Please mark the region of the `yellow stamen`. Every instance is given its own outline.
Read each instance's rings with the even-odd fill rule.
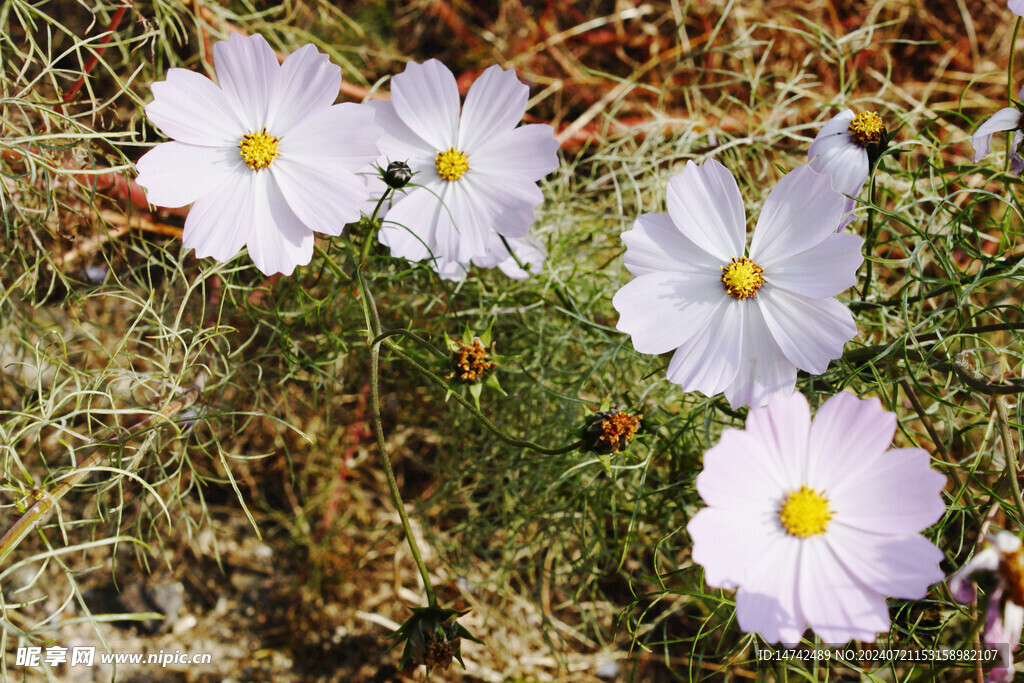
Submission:
[[[756,296],[757,292],[764,283],[763,268],[745,256],[738,259],[734,257],[728,266],[722,266],[723,273],[721,280],[728,294],[738,300],[742,300]]]
[[[854,117],[849,126],[848,131],[854,143],[862,147],[866,147],[870,144],[878,144],[882,139],[885,129],[884,124],[880,116],[874,112],[861,112]]]
[[[246,165],[257,171],[270,166],[271,162],[279,156],[278,145],[280,138],[267,134],[265,126],[262,131],[247,134],[242,137],[239,147],[241,155]]]
[[[802,484],[799,490],[790,492],[780,509],[779,513],[780,521],[787,532],[794,536],[804,538],[819,534],[824,533],[833,514],[829,507],[829,502],[823,493],[819,493]]]
[[[1018,605],[1024,605],[1024,556],[1024,548],[1013,552],[1003,554],[1002,573],[1008,595],[1011,601]]]
[[[443,179],[447,181],[451,181],[458,180],[469,169],[468,158],[465,152],[455,150],[452,146],[446,151],[437,153],[435,163],[438,175]]]

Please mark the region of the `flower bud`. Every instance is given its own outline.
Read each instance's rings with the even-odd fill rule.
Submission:
[[[388,186],[394,189],[399,189],[405,186],[411,179],[413,174],[407,163],[402,161],[394,161],[389,163],[387,168],[383,174],[383,180]]]

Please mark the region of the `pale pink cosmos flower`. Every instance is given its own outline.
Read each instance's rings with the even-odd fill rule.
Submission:
[[[195,256],[227,261],[247,245],[251,259],[264,274],[289,273],[312,258],[314,231],[339,236],[346,223],[356,221],[368,193],[364,182],[355,173],[380,155],[376,142],[381,132],[372,122],[373,110],[358,104],[335,104],[341,81],[340,68],[309,44],[279,63],[263,37],[232,34],[228,41],[214,44],[213,53],[219,85],[199,73],[177,68],[169,69],[166,80],[153,84],[154,100],[144,108],[149,119],[174,141],[159,144],[137,161],[138,183],[146,189],[148,200],[156,206],[179,207],[192,204],[184,226],[183,245],[195,249]]]
[[[1019,642],[1024,628],[1024,550],[1020,539],[1009,532],[1001,532],[994,536],[986,536],[986,547],[962,567],[948,578],[948,586],[954,599],[965,604],[970,603],[976,598],[975,579],[984,574],[989,574],[995,578],[995,587],[987,597],[987,605],[983,638],[986,648],[1004,648],[1002,663],[987,672],[986,679],[992,683],[1007,683],[1013,679],[1015,672],[1012,653]]]
[[[1010,167],[1011,172],[1019,174],[1024,170],[1024,161],[1017,150],[1024,139],[1024,114],[1018,109],[1014,107],[1006,107],[995,113],[980,126],[972,137],[971,142],[974,152],[972,161],[976,163],[990,153],[991,139],[996,132],[1014,131],[1008,150],[1011,162]],[[1024,99],[1024,86],[1018,93],[1018,99]]]
[[[832,176],[834,190],[850,196],[846,199],[843,210],[844,218],[837,228],[842,231],[853,219],[853,210],[856,203],[854,197],[859,195],[869,175],[870,163],[868,147],[879,144],[884,139],[885,129],[881,118],[874,112],[855,112],[848,108],[836,115],[825,124],[816,136],[808,151],[809,163],[816,171]]]
[[[827,644],[841,644],[851,640],[872,641],[891,626],[885,596],[918,600],[944,575],[938,566],[944,554],[919,533],[942,517],[944,476],[930,468],[928,452],[918,448],[889,449],[897,424],[895,414],[885,411],[877,398],[861,399],[844,392],[827,399],[812,421],[807,400],[799,393],[775,396],[768,405],[750,410],[744,430],[725,429],[718,444],[704,454],[704,469],[695,482],[706,505],[686,526],[693,541],[692,561],[703,566],[707,586],[736,590],[736,613],[741,630],[761,634],[767,642],[795,646],[809,626]]]
[[[536,182],[558,167],[557,147],[551,126],[543,124],[518,125],[525,112],[530,89],[511,72],[492,65],[472,84],[462,107],[456,80],[451,71],[436,59],[420,64],[413,62],[391,80],[391,100],[370,102],[376,113],[376,122],[386,130],[380,146],[386,159],[406,161],[414,173],[412,183],[394,197],[379,235],[381,242],[389,246],[393,256],[411,260],[438,259],[434,266],[441,271],[485,257],[490,252],[495,232],[509,238],[524,238],[535,218],[535,208],[544,198]]]
[[[766,198],[748,249],[744,204],[734,177],[718,161],[709,160],[701,167],[689,161],[684,172],[668,180],[667,214],[644,214],[621,236],[626,246],[623,265],[637,277],[617,291],[612,303],[620,315],[617,328],[631,336],[635,350],[649,355],[674,351],[666,377],[685,391],[697,390],[708,396],[723,392],[732,407],[764,405],[773,394],[793,392],[798,368],[821,375],[858,330],[849,309],[833,297],[854,284],[861,261],[861,237],[836,233],[845,199],[832,189],[830,179],[805,165],[785,175]]]

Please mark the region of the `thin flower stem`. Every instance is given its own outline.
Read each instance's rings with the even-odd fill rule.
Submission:
[[[103,36],[99,41],[94,53],[83,65],[83,73],[64,94],[61,102],[54,107],[58,113],[63,113],[63,104],[68,102],[77,94],[84,84],[86,79],[95,67],[106,48],[107,43],[111,41],[125,13],[130,8],[126,2],[116,10]]]
[[[197,399],[199,392],[198,388],[194,388],[182,396],[169,402],[156,413],[150,415],[128,430],[108,429],[106,433],[93,439],[90,446],[99,449],[80,463],[50,491],[41,491],[34,494],[35,503],[0,536],[0,565],[25,537],[31,533],[66,494],[92,472],[94,467],[102,460],[106,453],[100,446],[123,444],[151,427],[159,419],[166,420],[192,405]]]
[[[553,448],[548,448],[527,440],[518,439],[503,432],[467,399],[456,392],[451,395],[466,408],[489,430],[501,440],[510,445],[528,449],[546,455],[557,455],[567,453],[580,448],[583,442],[580,440],[563,447]],[[384,342],[400,357],[441,386],[448,390],[448,382],[436,373],[424,366],[389,339]]]
[[[390,185],[384,192],[378,201],[368,222],[370,227],[368,232],[364,237],[360,260],[360,265],[365,265],[368,260],[370,250],[374,241],[378,227],[377,223],[377,219],[384,202],[393,191]]]
[[[1024,504],[1018,479],[1018,473],[1017,460],[1010,435],[1006,410],[1001,397],[995,395],[993,399],[999,424],[1000,435],[1003,444],[1006,475],[1014,497],[1018,512],[1021,516],[1021,520],[1024,520]]]
[[[1015,55],[1014,49],[1016,44],[1022,21],[1022,17],[1017,17],[1010,45],[1010,51],[1007,72],[1007,102],[1012,104],[1014,95],[1013,86],[1014,59]]]
[[[392,337],[399,336],[404,336],[410,338],[429,351],[440,358],[448,358],[450,355],[436,347],[428,341],[409,330],[404,328],[394,328],[392,329],[384,330],[374,339],[372,343],[377,344]]]
[[[866,263],[864,285],[861,295],[862,302],[865,301],[871,288],[871,283],[873,271],[873,265],[872,254],[875,238],[874,224],[875,214],[875,175],[874,171],[877,166],[877,161],[875,167],[871,169],[870,183],[869,188],[869,204],[865,234],[864,257]]]
[[[360,301],[366,321],[371,358],[370,357],[371,381],[370,380],[372,416],[378,449],[392,499],[400,518],[407,541],[418,569],[422,578],[429,606],[436,607],[437,603],[430,577],[412,529],[397,482],[384,438],[384,431],[381,414],[380,401],[379,353],[383,340],[376,339],[380,334],[380,324],[375,302],[363,276],[363,262],[357,268],[356,274],[361,296]],[[363,261],[369,253],[364,244]],[[366,236],[368,244],[372,238],[372,232]],[[376,208],[379,209],[384,197]],[[374,220],[377,213],[375,209]]]

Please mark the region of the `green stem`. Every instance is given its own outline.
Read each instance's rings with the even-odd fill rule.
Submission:
[[[1021,17],[1017,17],[1010,45],[1009,59],[1007,73],[1007,99],[1008,103],[1012,103],[1014,98],[1013,83],[1014,59],[1015,55],[1014,51],[1022,21]]]
[[[1018,479],[1018,471],[1017,462],[1009,432],[1008,420],[1005,407],[1000,396],[994,396],[992,400],[995,404],[997,416],[999,422],[1000,434],[1003,445],[1006,473],[1014,498],[1015,503],[1022,520],[1024,520],[1024,504]]]
[[[869,190],[869,204],[866,229],[865,234],[864,257],[866,262],[864,286],[862,290],[861,299],[865,301],[871,288],[870,286],[873,272],[873,265],[872,254],[874,242],[875,194],[875,179],[874,168],[871,172]]]
[[[393,190],[389,186],[382,195],[376,205],[372,214],[369,219],[369,224],[370,228],[368,232],[364,237],[360,260],[360,265],[365,265],[369,256],[369,252],[371,248],[378,228],[377,219],[384,202]]]

